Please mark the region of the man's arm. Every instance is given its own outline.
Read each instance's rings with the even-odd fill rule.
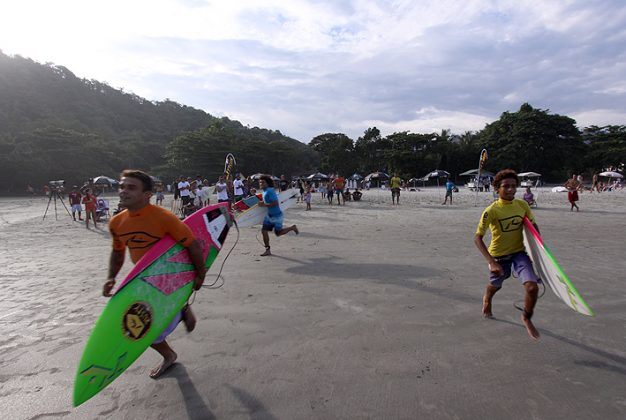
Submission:
[[[191,260],[194,265],[196,269],[196,277],[194,281],[194,289],[199,290],[203,284],[207,270],[204,264],[203,252],[199,242],[197,240],[193,240],[189,247],[187,247]]]
[[[474,238],[474,243],[486,260],[488,262],[489,270],[499,275],[503,275],[503,270],[501,266],[493,257],[489,252],[483,240],[483,236],[477,233]]]
[[[123,265],[125,257],[125,250],[120,251],[112,250],[110,258],[109,266],[108,277],[107,281],[103,284],[103,296],[107,297],[111,297],[112,295],[111,291],[115,284],[115,278]]]

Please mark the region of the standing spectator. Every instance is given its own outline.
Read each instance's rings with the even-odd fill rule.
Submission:
[[[189,204],[191,200],[190,193],[190,189],[191,185],[185,177],[181,177],[181,181],[178,184],[179,193],[181,198],[182,204],[183,207]]]
[[[89,187],[85,191],[85,195],[82,199],[82,202],[85,206],[86,219],[85,217],[86,224],[86,228],[89,229],[89,222],[90,218],[92,219],[94,224],[94,228],[97,228],[96,215],[96,207],[97,209],[96,196],[92,195],[92,191]]]
[[[237,202],[243,199],[244,195],[244,184],[242,180],[241,179],[241,175],[237,173],[235,180],[233,181],[234,193],[234,202]]]
[[[281,175],[280,178],[279,182],[280,192],[288,190],[289,182],[286,180],[285,175]]]
[[[312,195],[311,186],[309,185],[304,195],[304,201],[306,204],[306,211],[312,210],[311,209],[311,203]]]
[[[230,202],[228,194],[228,187],[225,181],[224,182],[225,177],[224,176],[220,176],[216,185],[216,187],[218,198],[218,203],[226,202]]]
[[[180,190],[178,186],[178,185],[183,179],[182,175],[181,174],[173,183],[173,188],[172,186],[174,193],[174,201],[178,200],[180,197]]]
[[[201,190],[201,194],[202,206],[209,206],[210,204],[210,193],[209,182],[206,178],[205,180],[204,178],[203,183]]]
[[[452,204],[452,197],[453,189],[455,188],[455,184],[449,179],[447,179],[446,184],[446,193],[444,201],[441,205],[445,205],[447,202],[449,196],[450,199],[450,204]]]
[[[78,213],[79,221],[83,221],[81,214],[82,210],[81,203],[82,196],[79,190],[77,185],[74,185],[72,191],[68,195],[69,202],[71,207],[72,215],[75,222],[76,220],[76,212]]]
[[[343,200],[343,204],[345,205],[345,198],[343,197],[343,193],[345,185],[345,178],[338,174],[334,181],[334,185],[335,195],[337,195],[338,206],[339,205],[341,205],[341,200]]]
[[[155,187],[156,189],[156,205],[163,206],[164,194],[163,190],[164,190],[163,186],[160,182],[158,185],[157,183]]]
[[[391,190],[392,196],[392,205],[396,204],[396,202],[399,206],[400,193],[401,187],[401,180],[396,173],[393,174],[395,175],[391,178],[390,183]]]
[[[594,173],[593,177],[592,178],[592,186],[591,191],[597,190],[597,192],[601,192],[600,191],[598,183],[598,173]]]

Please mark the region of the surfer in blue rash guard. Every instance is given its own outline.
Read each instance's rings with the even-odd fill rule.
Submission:
[[[484,210],[475,235],[474,243],[487,261],[490,273],[490,282],[487,286],[483,299],[483,317],[488,318],[493,318],[491,307],[493,297],[500,289],[504,280],[511,276],[511,268],[520,280],[525,288],[525,294],[524,307],[521,318],[531,338],[539,339],[540,334],[531,320],[538,295],[538,284],[540,280],[533,270],[532,262],[526,253],[523,241],[523,217],[527,217],[539,231],[529,206],[524,200],[515,199],[515,195],[518,184],[518,178],[516,172],[507,168],[497,173],[494,179],[494,186],[500,198]],[[491,232],[492,237],[489,249],[484,245],[483,238],[488,228]]]
[[[263,191],[263,199],[258,203],[259,207],[268,207],[268,214],[265,216],[262,227],[262,234],[266,251],[261,256],[271,256],[270,247],[269,233],[274,229],[276,236],[282,236],[293,230],[297,235],[300,232],[295,224],[287,228],[283,228],[283,214],[280,208],[278,196],[274,188],[274,182],[271,176],[267,175],[262,175],[259,180],[260,187]]]

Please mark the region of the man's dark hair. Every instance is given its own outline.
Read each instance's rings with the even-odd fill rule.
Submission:
[[[502,181],[509,178],[515,180],[517,185],[519,186],[519,181],[517,173],[514,170],[510,169],[506,169],[499,171],[495,176],[493,183],[494,187],[497,189],[499,188]]]
[[[274,181],[270,175],[262,175],[258,178],[261,180],[264,180],[267,184],[270,187],[274,187]]]
[[[137,179],[141,181],[143,186],[143,191],[153,191],[153,181],[151,177],[145,171],[131,169],[127,169],[121,173],[121,177],[126,177],[133,178]]]

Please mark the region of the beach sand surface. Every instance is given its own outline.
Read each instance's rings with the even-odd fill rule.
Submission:
[[[389,191],[365,190],[362,201],[330,207],[315,193],[312,212],[299,203],[286,213],[286,224],[297,223],[302,233],[271,238],[273,257],[263,258],[259,228],[241,229],[238,242],[222,271],[225,284],[217,289],[202,288],[193,306],[199,322],[191,335],[180,326],[168,339],[179,355],[178,361],[160,380],[149,379],[148,372],[160,359],[150,348],[125,373],[102,392],[78,408],[71,408],[74,374],[86,340],[107,300],[101,296],[111,246],[105,223],[97,230],[72,221],[61,205],[42,219],[48,200],[43,198],[0,198],[0,332],[0,417],[8,419],[251,419],[350,419],[373,418],[406,419],[626,419],[626,268],[624,238],[626,231],[626,192],[581,194],[580,212],[570,212],[566,195],[540,190],[535,214],[544,239],[597,316],[588,317],[575,313],[548,291],[539,301],[533,319],[542,336],[538,342],[529,338],[512,303],[523,300],[523,289],[516,278],[508,279],[494,300],[494,320],[481,318],[481,301],[488,273],[486,263],[471,241],[482,210],[492,201],[491,193],[476,194],[462,189],[451,206],[442,206],[443,191],[431,188],[402,193],[400,206],[391,206]],[[227,253],[223,251],[207,276],[207,284],[213,281]],[[225,251],[232,247],[237,236],[234,230],[225,243]],[[129,259],[120,278],[131,269]]]

